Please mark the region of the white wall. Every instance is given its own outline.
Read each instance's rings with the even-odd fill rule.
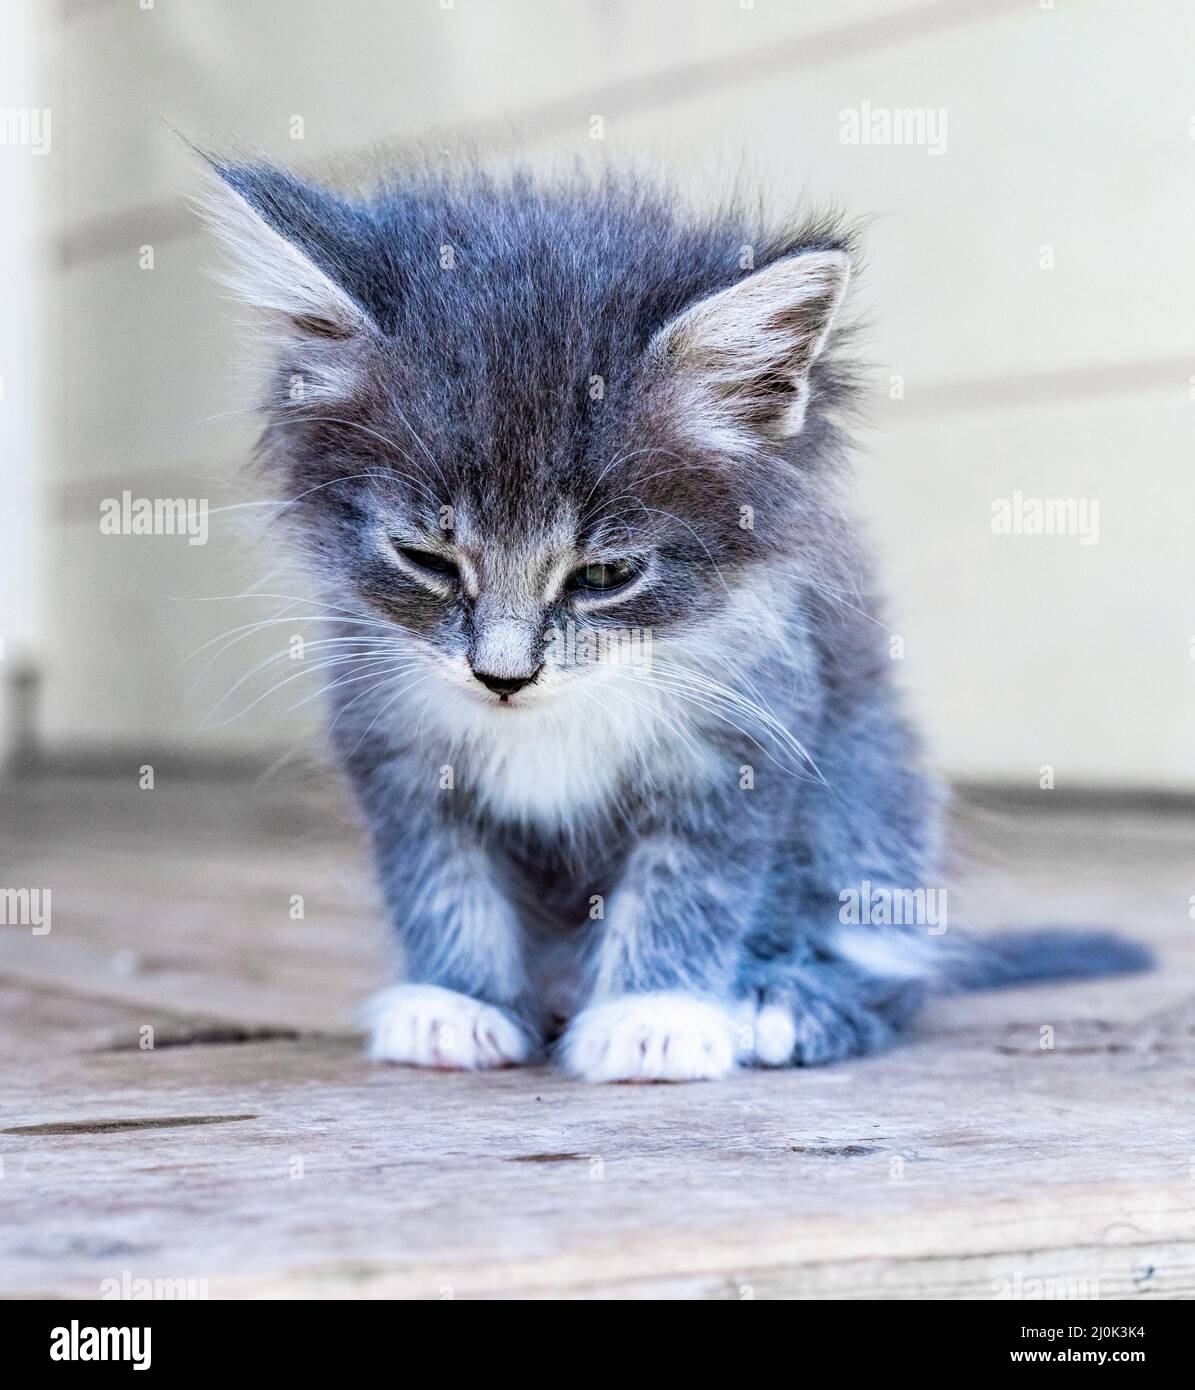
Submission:
[[[54,746],[187,743],[195,751],[275,748],[307,737],[277,696],[213,731],[195,732],[213,700],[271,646],[245,641],[192,694],[188,655],[207,638],[271,607],[193,601],[253,584],[266,561],[233,539],[229,512],[206,548],[168,538],[100,538],[97,504],[125,487],[149,495],[206,495],[214,504],[253,494],[232,480],[249,441],[244,380],[230,315],[202,271],[213,251],[181,203],[189,169],[162,116],[193,133],[235,137],[303,167],[336,169],[368,147],[450,149],[467,139],[490,158],[554,166],[577,159],[663,166],[699,199],[715,196],[740,173],[783,208],[807,193],[873,219],[858,304],[871,315],[875,394],[859,489],[892,592],[891,625],[905,640],[904,674],[946,772],[1036,786],[1041,764],[1053,764],[1059,783],[1195,786],[1195,566],[1191,541],[1195,270],[1188,231],[1195,222],[1190,64],[1195,12],[1184,0],[959,1],[953,4],[683,0],[456,0],[453,6],[361,0],[134,5],[97,0],[64,11],[65,108],[55,151],[65,189],[50,230],[64,308],[62,415],[47,459],[49,516],[46,732]],[[1016,493],[1098,499],[1100,539],[993,535],[991,505]],[[946,149],[842,144],[842,111],[875,107],[946,109]],[[604,140],[591,140],[591,116],[603,116]],[[154,269],[139,268],[142,246],[154,247]]]
[[[32,0],[14,0],[0,11],[0,207],[0,415],[0,763],[14,749],[17,714],[12,686],[15,671],[35,661],[39,653],[41,548],[44,532],[39,471],[42,457],[40,430],[43,411],[42,316],[46,309],[39,291],[42,266],[39,244],[38,200],[53,150],[53,114],[46,128]]]

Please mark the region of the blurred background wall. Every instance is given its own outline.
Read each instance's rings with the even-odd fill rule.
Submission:
[[[179,537],[101,535],[100,503],[122,496],[206,498],[214,509],[262,495],[239,471],[250,447],[249,338],[206,272],[218,258],[184,203],[195,171],[169,124],[198,137],[234,138],[313,175],[369,158],[472,148],[489,161],[552,168],[632,162],[665,170],[697,201],[716,198],[737,178],[781,209],[809,196],[871,219],[856,303],[872,320],[872,425],[862,440],[858,493],[879,549],[904,676],[939,766],[954,778],[1035,788],[1047,763],[1061,786],[1190,789],[1195,783],[1195,480],[1191,450],[1195,400],[1195,178],[1194,9],[1187,0],[603,0],[72,0],[59,4],[6,0],[0,66],[3,311],[0,335],[1,556],[7,742],[36,738],[43,758],[113,761],[165,753],[199,761],[269,760],[309,741],[315,706],[291,710],[302,682],[259,701],[229,687],[285,642],[286,624],[230,648],[205,675],[202,643],[282,604],[227,595],[295,593],[251,536],[260,510],[214,512],[206,546]],[[1084,535],[995,534],[992,507],[1018,496],[1086,503]],[[883,139],[884,112],[919,112],[899,143],[851,142],[852,131]],[[17,671],[38,672],[37,700],[11,698]],[[48,149],[27,119],[51,111]]]

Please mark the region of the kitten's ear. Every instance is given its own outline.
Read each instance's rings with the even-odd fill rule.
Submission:
[[[692,416],[692,428],[716,447],[742,448],[755,433],[774,438],[789,438],[802,428],[810,394],[809,371],[826,344],[850,278],[851,260],[843,250],[813,250],[785,257],[690,307],[657,332],[648,349],[683,393],[683,409]]]
[[[242,300],[263,311],[283,339],[329,342],[379,333],[379,328],[352,292],[350,249],[353,244],[352,210],[343,201],[328,193],[305,184],[285,172],[264,166],[238,165],[209,161],[211,175],[195,200],[197,208],[230,253],[231,266],[223,278]]]

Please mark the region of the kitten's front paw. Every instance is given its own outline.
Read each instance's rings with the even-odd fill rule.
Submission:
[[[567,1072],[590,1082],[683,1081],[724,1078],[735,1066],[735,1022],[718,1005],[677,993],[652,993],[624,997],[583,1010],[569,1027],[561,1043],[561,1058]]]
[[[497,1008],[460,993],[432,985],[410,984],[394,986],[373,998],[364,1016],[371,1032],[366,1054],[373,1060],[452,1070],[482,1070],[520,1064],[528,1059],[533,1048],[526,1034],[509,1016]]]

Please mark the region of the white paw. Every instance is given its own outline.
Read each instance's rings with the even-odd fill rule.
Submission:
[[[789,1065],[792,1061],[797,1039],[797,1031],[791,1010],[777,1005],[765,1005],[757,1014],[752,1026],[754,1041],[754,1058],[760,1065],[776,1067]]]
[[[442,1069],[473,1070],[496,1068],[525,1062],[532,1049],[525,1032],[503,1011],[460,993],[433,985],[409,984],[395,986],[374,997],[364,1015],[371,1034],[366,1053],[372,1059]]]
[[[592,1082],[633,1081],[687,1081],[725,1077],[735,1066],[735,1023],[728,1013],[714,1004],[677,993],[653,993],[624,997],[586,1009],[573,1021],[562,1041],[562,1062],[568,1073]]]

